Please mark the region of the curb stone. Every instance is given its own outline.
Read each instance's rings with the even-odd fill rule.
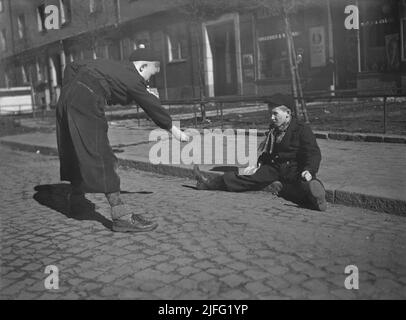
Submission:
[[[340,190],[332,190],[326,189],[326,200],[331,203],[367,209],[374,211],[406,216],[406,201],[352,192]],[[144,171],[152,172],[160,174],[184,178],[193,179],[193,169],[189,166],[183,165],[173,166],[175,165],[153,164],[141,158],[135,160],[123,159],[118,156],[119,166],[123,168],[131,168]],[[38,152],[44,155],[58,156],[57,148],[52,147],[31,145],[15,142],[1,140],[0,143],[9,147],[23,151],[32,152]],[[222,173],[203,170],[201,170],[210,176],[215,176]]]

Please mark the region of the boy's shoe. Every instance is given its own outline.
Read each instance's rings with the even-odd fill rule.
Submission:
[[[114,219],[113,218],[112,230],[116,232],[145,232],[154,230],[158,225],[158,223],[150,221],[146,219],[139,214],[132,214],[131,219],[132,220]]]

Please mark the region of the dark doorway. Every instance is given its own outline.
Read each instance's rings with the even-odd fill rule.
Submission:
[[[209,26],[207,26],[207,30],[209,37],[210,44],[213,56],[214,87],[214,92],[216,96],[230,95],[234,95],[238,93],[237,76],[236,51],[235,38],[234,21],[222,23]]]

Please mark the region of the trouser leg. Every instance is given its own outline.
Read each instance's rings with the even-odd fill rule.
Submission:
[[[134,212],[134,209],[123,202],[120,196],[120,192],[114,192],[112,193],[105,193],[106,197],[111,207],[111,217],[113,221],[112,230],[120,232],[139,232],[150,231],[156,228],[158,224],[145,218],[142,214]]]
[[[239,175],[235,173],[231,172],[227,172],[223,177],[227,192],[228,191],[234,192],[253,191],[261,190],[263,189],[273,182],[279,180],[279,172],[275,167],[267,165],[263,165],[252,175]]]
[[[113,193],[106,193],[105,195],[111,207],[124,204],[120,196],[120,192],[115,192]]]

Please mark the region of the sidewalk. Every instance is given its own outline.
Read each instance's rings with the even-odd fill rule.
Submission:
[[[406,215],[406,169],[405,165],[406,153],[406,144],[341,141],[318,139],[323,158],[318,176],[326,185],[328,202],[366,208],[372,210],[396,214]],[[157,172],[163,174],[192,178],[192,166],[183,164],[159,165],[152,165],[148,158],[151,148],[156,142],[149,142],[149,134],[154,127],[138,127],[135,119],[132,126],[130,121],[110,123],[109,136],[111,144],[122,166],[127,166],[142,170]],[[48,133],[33,133],[0,138],[0,143],[23,150],[57,155],[55,131]],[[203,170],[208,171],[221,164],[215,165],[202,165]],[[263,139],[259,136],[258,143]]]

